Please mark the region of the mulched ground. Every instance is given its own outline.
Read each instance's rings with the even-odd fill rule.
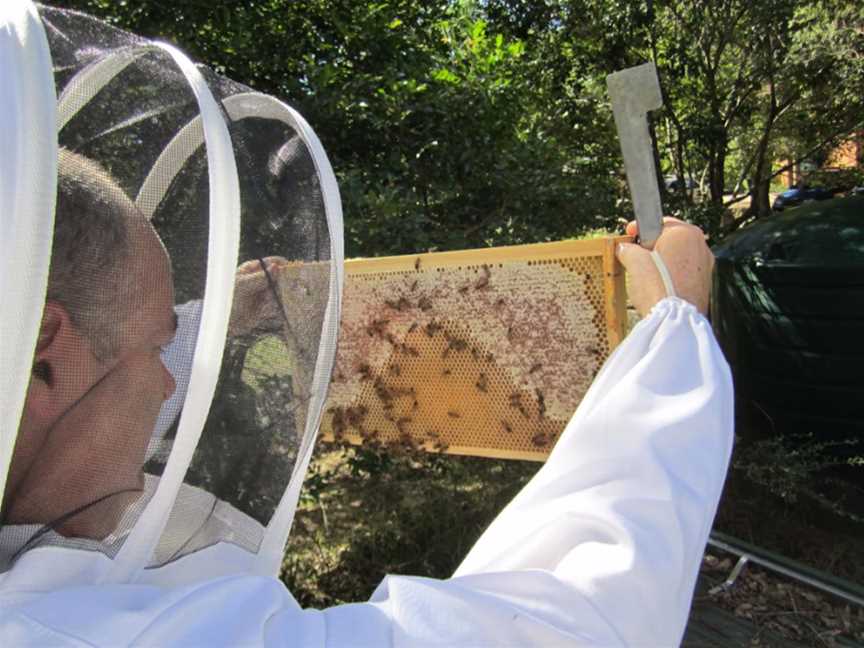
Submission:
[[[729,590],[711,594],[710,589],[726,580],[738,559],[710,551],[704,559],[687,633],[683,644],[685,648],[711,648],[715,646],[816,647],[864,646],[864,608],[849,603],[749,564]]]

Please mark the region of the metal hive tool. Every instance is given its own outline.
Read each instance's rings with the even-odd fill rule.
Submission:
[[[623,272],[614,255],[617,238],[599,239],[347,261],[339,350],[321,429],[324,438],[359,443],[373,439],[382,444],[468,455],[544,461],[609,353],[623,339],[626,316]]]

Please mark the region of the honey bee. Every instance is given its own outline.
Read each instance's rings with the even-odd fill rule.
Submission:
[[[540,389],[535,389],[537,399],[538,409],[538,415],[540,418],[544,417],[546,411],[545,396]]]
[[[549,441],[549,437],[544,433],[541,432],[536,434],[532,438],[532,442],[534,446],[538,447],[542,447],[548,445]]]
[[[331,425],[334,437],[335,440],[340,441],[344,435],[346,426],[345,421],[344,412],[341,407],[332,408],[332,418]]]
[[[487,353],[486,357],[485,358],[486,362],[492,364],[490,363],[494,362],[494,355],[491,353]]]
[[[451,351],[460,352],[466,350],[468,346],[467,342],[461,339],[448,336],[448,346],[444,350],[441,356],[443,360],[449,357]]]
[[[402,352],[413,357],[419,357],[420,353],[415,347],[408,345],[403,344],[402,348]]]
[[[512,433],[513,429],[511,425],[508,421],[504,420],[501,420],[501,424],[503,428],[506,433]]]
[[[463,295],[466,294],[470,287],[469,285],[467,285],[460,287],[458,290],[459,293]]]
[[[463,339],[450,337],[448,343],[449,347],[456,351],[460,352],[466,350],[468,346],[467,342]]]
[[[416,396],[415,392],[413,388],[409,389],[399,388],[390,388],[389,390],[390,400],[401,398],[407,396]]]
[[[489,265],[485,264],[481,267],[484,273],[484,276],[478,279],[474,284],[474,288],[478,290],[488,287],[491,275],[491,271],[488,266]]]
[[[410,308],[410,303],[404,296],[400,296],[398,300],[385,300],[385,304],[390,308],[397,311],[401,312],[409,308]]]
[[[449,368],[445,368],[442,372],[442,375],[446,376],[450,376],[452,373],[452,372]]]
[[[418,300],[418,307],[421,311],[426,312],[432,308],[432,304],[428,297],[424,296]]]
[[[529,370],[529,374],[532,374],[536,372],[541,369],[543,365],[541,365],[543,364],[538,362],[533,365],[532,366]]]
[[[418,284],[418,280],[414,280],[410,287],[410,291],[413,292],[416,290]]]
[[[585,352],[592,355],[598,356],[600,355],[600,351],[596,346],[590,345],[586,347],[585,348]]]
[[[461,417],[461,415],[457,412],[451,410],[447,412],[447,415],[451,418],[457,419]]]
[[[391,392],[379,377],[374,382],[374,388],[379,399],[386,403],[393,400],[393,396]]]
[[[428,337],[433,337],[437,332],[441,330],[442,327],[433,320],[425,326],[425,331]]]
[[[522,402],[522,398],[520,392],[515,392],[510,395],[509,400],[510,406],[518,410],[522,414],[524,418],[529,419],[531,418]]]
[[[370,379],[372,373],[371,368],[367,363],[362,363],[358,369],[358,374],[360,375],[361,381],[365,381]]]
[[[397,364],[392,364],[389,368],[389,372],[391,375],[398,376],[401,374],[401,369],[399,365]]]
[[[434,450],[439,451],[437,452],[443,453],[447,452],[449,448],[449,444],[446,443],[441,441],[439,441],[434,445]]]
[[[367,328],[367,333],[370,337],[374,335],[382,336],[386,328],[389,323],[389,319],[381,319],[377,320],[373,320]]]
[[[503,306],[506,302],[505,298],[501,297],[495,302],[495,306],[498,307],[499,307]]]
[[[484,373],[480,373],[476,382],[475,385],[478,390],[482,392],[488,392],[488,381],[487,377]]]
[[[360,428],[368,412],[367,408],[363,405],[359,405],[354,407],[349,407],[345,409],[345,417],[349,426],[356,428]]]
[[[415,271],[419,271],[419,270],[421,266],[421,258],[417,256],[414,263],[414,267]]]
[[[409,333],[409,334],[414,332],[418,327],[420,325],[416,321],[412,323],[407,332]]]

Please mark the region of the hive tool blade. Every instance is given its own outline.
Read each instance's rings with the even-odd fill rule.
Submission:
[[[662,230],[663,214],[647,118],[647,113],[662,107],[662,97],[655,64],[649,62],[644,64],[616,72],[607,76],[607,86],[623,156],[636,219],[639,226],[639,240],[644,247],[651,248]]]

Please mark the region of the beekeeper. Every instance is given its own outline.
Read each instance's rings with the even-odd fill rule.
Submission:
[[[604,366],[543,468],[488,528],[450,580],[388,575],[368,602],[303,611],[276,577],[320,418],[333,361],[342,285],[342,228],[338,188],[320,143],[302,117],[280,102],[197,67],[172,46],[145,41],[80,14],[13,0],[0,8],[0,284],[5,306],[0,321],[0,489],[0,645],[99,645],[489,646],[496,645],[668,646],[681,642],[701,558],[721,491],[732,443],[732,391],[729,371],[705,318],[713,259],[698,228],[669,219],[655,247],[672,282],[668,288],[652,255],[636,245],[623,245],[618,256],[632,277],[631,298],[644,317]],[[263,295],[278,306],[278,322],[248,322],[248,306]],[[260,260],[236,272],[237,258]]]

